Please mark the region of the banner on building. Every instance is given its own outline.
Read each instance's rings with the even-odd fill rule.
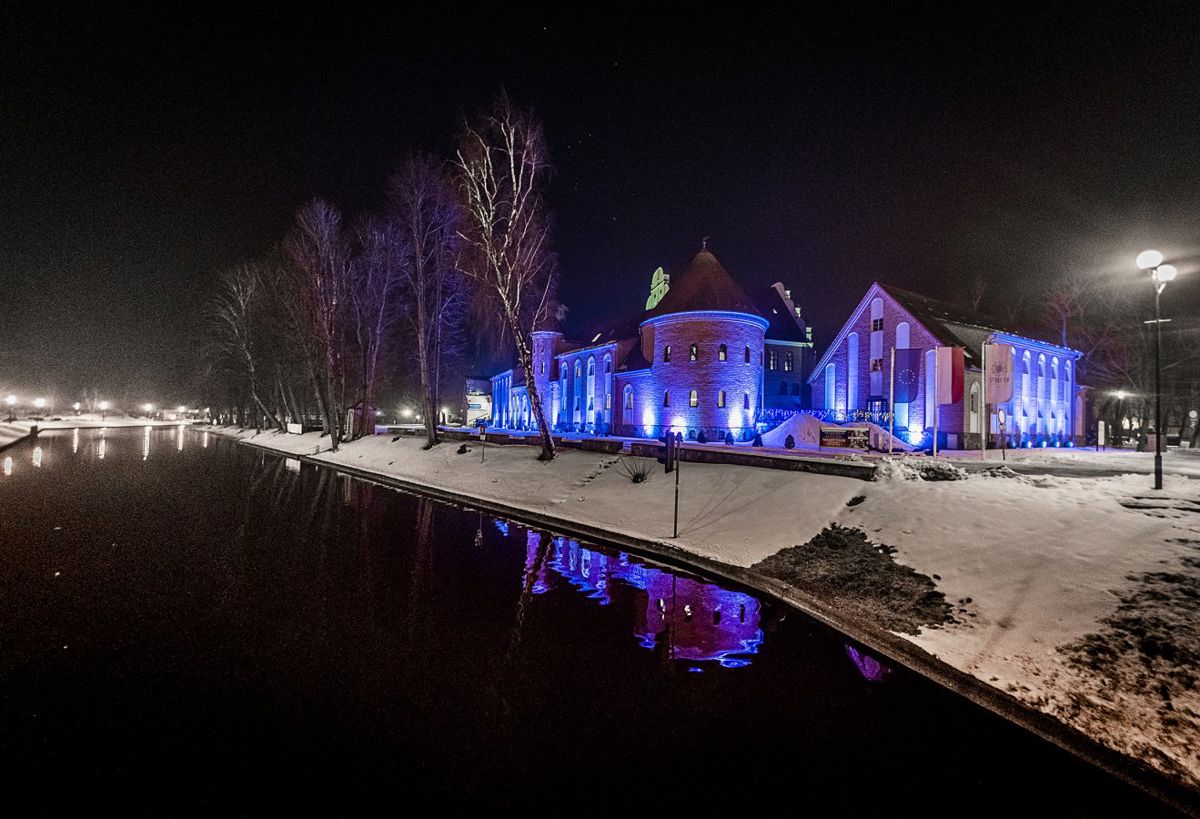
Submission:
[[[895,354],[895,363],[893,372],[894,386],[894,396],[893,403],[898,404],[916,402],[920,378],[921,363],[923,351],[918,349],[896,349]]]
[[[964,349],[960,347],[937,347],[936,351],[937,361],[937,373],[938,403],[943,405],[956,403],[962,400],[964,383]]]
[[[1013,387],[1012,346],[1007,344],[986,344],[987,383],[986,388],[986,400],[991,404],[1008,402],[1013,396]]]

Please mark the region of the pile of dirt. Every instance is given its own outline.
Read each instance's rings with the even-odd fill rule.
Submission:
[[[1071,668],[1078,672],[1079,688],[1055,709],[1059,715],[1100,736],[1120,750],[1139,756],[1194,787],[1200,784],[1200,760],[1195,751],[1200,745],[1200,557],[1184,557],[1179,571],[1146,573],[1129,577],[1138,585],[1121,596],[1119,608],[1103,621],[1105,629],[1059,648]],[[1135,724],[1140,727],[1134,736],[1112,734],[1111,724]]]
[[[767,576],[777,578],[819,599],[891,631],[916,635],[921,627],[934,627],[955,622],[950,606],[931,578],[895,561],[893,548],[872,543],[860,529],[832,524],[807,543],[784,549],[751,567]]]
[[[874,479],[878,481],[903,480],[919,480],[933,481],[966,480],[969,476],[966,470],[944,461],[924,457],[908,458],[904,457],[898,458],[883,457],[879,462]]]
[[[1019,477],[1018,473],[1006,466],[1001,465],[986,467],[977,471],[975,475],[979,477],[1006,478],[1015,478]]]

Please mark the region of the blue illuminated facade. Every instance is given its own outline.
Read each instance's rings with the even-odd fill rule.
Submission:
[[[811,356],[811,332],[800,317],[788,290],[777,283],[760,304],[751,301],[708,249],[703,249],[675,279],[657,273],[646,312],[602,327],[586,342],[569,341],[561,332],[545,330],[532,334],[533,370],[546,415],[555,431],[656,438],[669,429],[695,440],[701,433],[718,443],[730,432],[736,440],[749,440],[766,409],[784,406],[797,410],[808,398],[801,388]],[[523,372],[511,369],[492,377],[493,426],[522,430],[536,428]],[[764,394],[769,382],[772,395]]]

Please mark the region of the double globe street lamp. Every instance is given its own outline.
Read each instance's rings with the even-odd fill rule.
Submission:
[[[1161,490],[1163,486],[1162,475],[1162,462],[1163,442],[1161,400],[1161,333],[1160,298],[1165,285],[1176,277],[1177,269],[1172,265],[1163,263],[1163,255],[1156,250],[1145,250],[1137,256],[1136,263],[1140,269],[1150,272],[1155,289],[1155,317],[1154,321],[1156,333],[1155,354],[1155,440],[1154,489]]]

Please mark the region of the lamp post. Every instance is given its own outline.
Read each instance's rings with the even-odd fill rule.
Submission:
[[[1155,346],[1155,438],[1154,489],[1162,490],[1162,463],[1163,441],[1161,402],[1161,333],[1160,298],[1165,285],[1176,277],[1177,271],[1173,265],[1162,264],[1163,258],[1162,254],[1155,250],[1146,250],[1138,255],[1136,261],[1139,268],[1150,272],[1155,289],[1155,317],[1154,321],[1156,337]]]
[[[5,402],[8,408],[8,416],[7,420],[10,424],[15,418],[14,411],[17,400],[16,396],[14,394],[10,394],[5,397]]]

